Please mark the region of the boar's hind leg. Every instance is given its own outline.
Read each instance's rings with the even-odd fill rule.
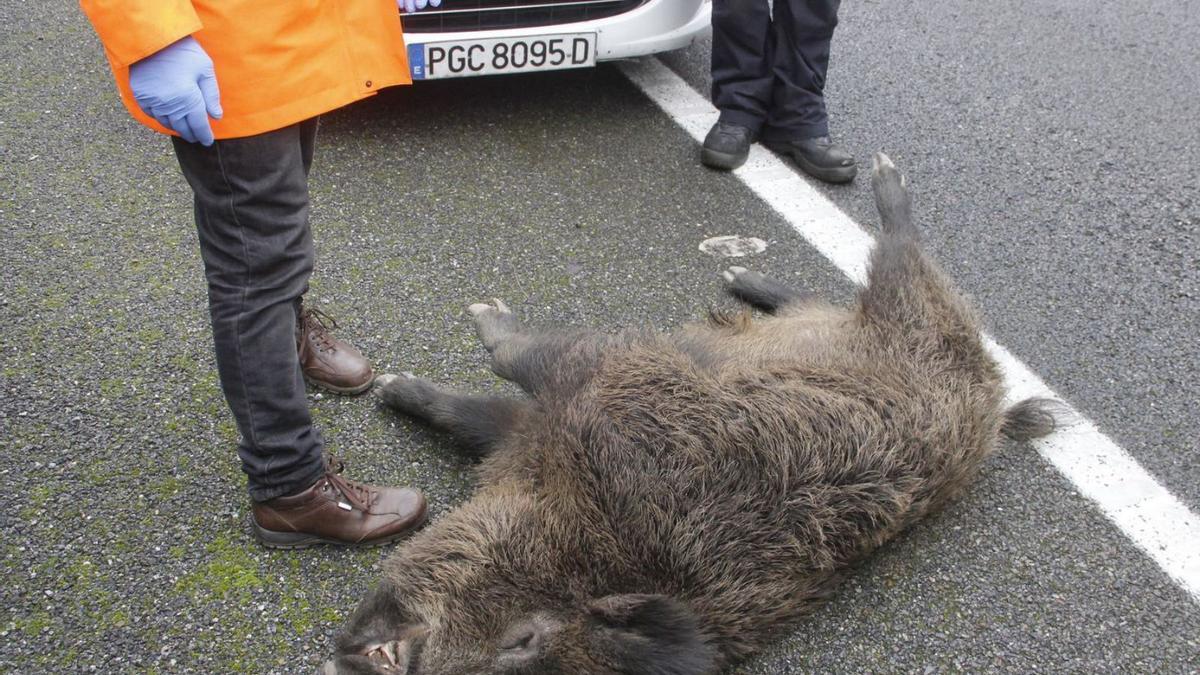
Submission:
[[[932,329],[947,335],[975,335],[977,331],[973,316],[963,300],[921,249],[918,231],[912,220],[910,199],[904,178],[887,156],[877,152],[873,161],[872,184],[877,208],[880,214],[882,230],[872,251],[867,283],[859,297],[861,311],[868,320],[915,328]]]
[[[461,447],[470,454],[483,456],[490,452],[522,421],[530,414],[532,404],[527,401],[499,397],[463,395],[440,388],[425,380],[408,374],[400,375],[382,375],[377,378],[374,392],[387,405],[405,414],[422,420],[434,427],[450,433]]]
[[[736,298],[762,311],[773,313],[784,306],[802,301],[814,295],[797,291],[757,272],[741,267],[734,266],[722,273],[727,283],[727,291]]]

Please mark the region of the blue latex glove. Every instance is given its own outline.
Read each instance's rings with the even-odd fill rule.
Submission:
[[[427,6],[435,8],[440,6],[442,0],[397,0],[397,7],[402,12],[411,13],[423,9]]]
[[[208,118],[220,119],[223,115],[212,61],[197,41],[188,36],[135,63],[130,66],[130,86],[136,102],[143,111],[164,126],[178,133],[184,140],[208,146],[214,142],[214,137]]]

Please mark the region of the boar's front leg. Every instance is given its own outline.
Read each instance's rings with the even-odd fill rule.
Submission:
[[[602,338],[590,332],[579,330],[539,332],[527,329],[502,301],[494,300],[492,304],[476,303],[468,308],[474,319],[477,332],[483,345],[492,355],[491,367],[494,373],[521,386],[526,392],[534,396],[574,390],[589,376],[607,344],[615,338]]]
[[[775,313],[782,308],[813,298],[814,294],[801,292],[784,285],[777,281],[760,273],[741,267],[733,266],[724,272],[723,276],[727,283],[727,291],[737,299],[765,312]]]
[[[407,374],[398,376],[388,374],[377,377],[374,393],[387,405],[405,414],[422,420],[437,428],[450,433],[461,448],[471,455],[484,456],[493,450],[522,422],[533,412],[533,405],[527,401],[491,396],[470,396],[442,389],[426,380]]]

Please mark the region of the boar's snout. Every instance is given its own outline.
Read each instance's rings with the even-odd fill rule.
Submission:
[[[414,652],[420,650],[416,642],[421,636],[368,644],[360,648],[359,653],[340,656],[325,662],[319,675],[373,675],[379,673],[391,675],[406,675],[411,669]]]

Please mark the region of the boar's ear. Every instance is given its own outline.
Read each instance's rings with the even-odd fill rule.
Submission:
[[[621,672],[635,672],[650,675],[696,675],[712,672],[715,667],[714,649],[702,638],[696,616],[685,604],[663,595],[626,594],[609,596],[588,603],[588,612],[596,626],[593,632],[594,647]]]
[[[336,646],[339,653],[360,653],[365,646],[396,640],[409,621],[398,602],[396,589],[384,581],[371,590],[361,602],[342,630],[337,635]]]

